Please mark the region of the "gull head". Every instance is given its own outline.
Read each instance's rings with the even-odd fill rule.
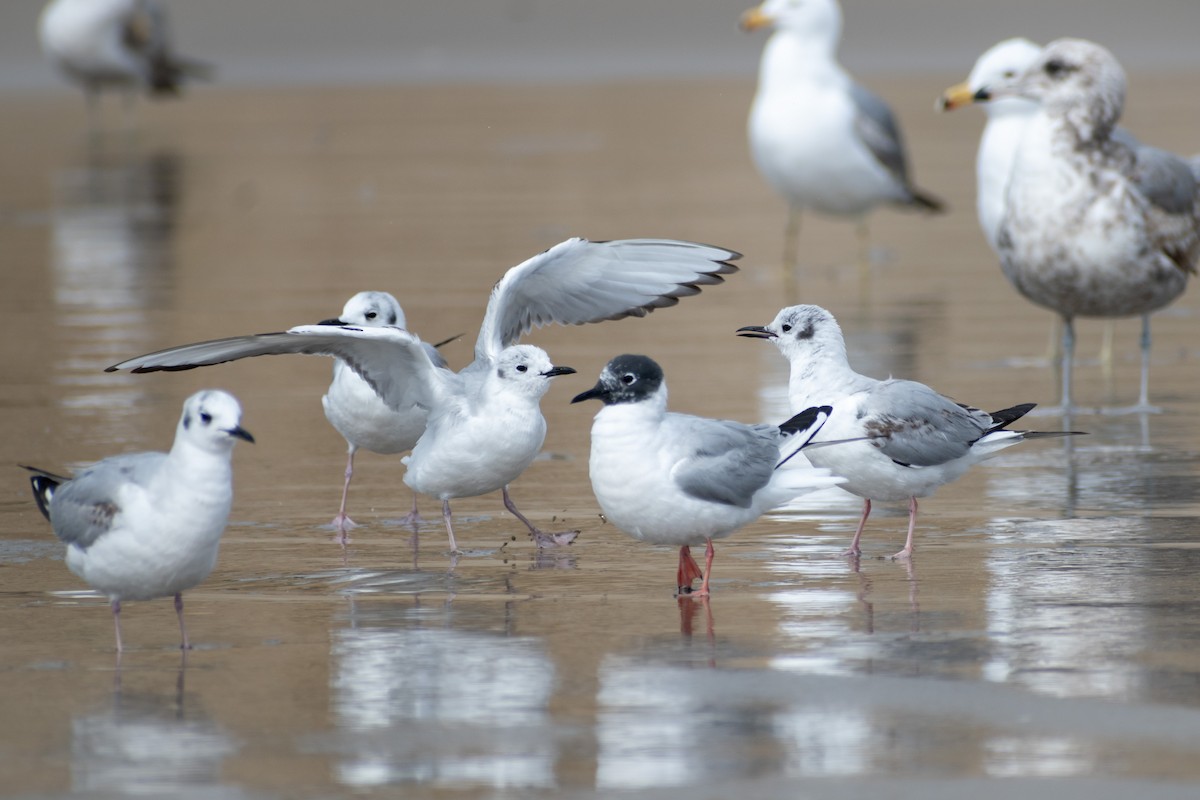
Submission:
[[[1042,51],[1041,47],[1026,38],[1010,38],[995,44],[978,58],[966,81],[946,89],[938,98],[937,110],[948,111],[973,103],[986,103],[985,107],[989,113],[1007,109],[1032,111],[1034,104],[1027,100],[1015,97],[1004,97],[993,99],[993,93],[999,89],[1010,86],[1037,60]]]
[[[227,392],[211,389],[198,392],[185,400],[177,431],[176,438],[198,448],[212,452],[229,452],[238,439],[253,443],[254,437],[241,426],[241,407],[237,400]]]
[[[998,90],[996,94],[1011,94],[1040,102],[1047,114],[1065,119],[1075,129],[1080,138],[1091,138],[1098,133],[1107,134],[1116,124],[1123,109],[1127,77],[1119,62],[1106,48],[1088,41],[1077,39],[1059,39],[1047,45],[1038,59],[1008,89]]]
[[[765,326],[747,326],[737,330],[739,336],[770,340],[789,361],[798,358],[808,358],[817,350],[823,347],[839,347],[844,355],[844,344],[841,330],[832,314],[823,308],[813,305],[798,305],[782,309],[771,323]]]
[[[614,358],[604,367],[596,384],[593,388],[574,397],[571,402],[576,403],[591,399],[598,399],[606,405],[641,402],[662,396],[662,402],[665,407],[665,386],[663,370],[655,361],[644,355],[624,354]]]
[[[551,378],[561,375],[573,374],[577,371],[570,367],[554,365],[545,351],[537,347],[529,345],[516,345],[504,349],[492,365],[494,378],[503,390],[526,395],[538,400],[548,391]]]
[[[841,37],[842,13],[837,0],[766,0],[762,4],[746,11],[740,16],[739,25],[743,30],[752,31],[765,27],[771,27],[834,44]]]
[[[317,324],[325,325],[367,327],[394,326],[404,328],[406,324],[404,313],[398,301],[391,293],[376,291],[362,291],[348,300],[338,318],[324,320]]]

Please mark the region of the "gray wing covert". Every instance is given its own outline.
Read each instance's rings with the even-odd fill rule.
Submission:
[[[118,501],[122,490],[130,485],[146,486],[166,458],[165,453],[138,453],[107,458],[85,469],[55,490],[50,507],[52,525],[57,536],[64,543],[86,549],[111,529],[115,518],[122,511]]]
[[[862,408],[864,429],[867,436],[874,438],[875,445],[892,460],[907,466],[931,466],[944,463],[965,455],[973,442],[983,434],[991,423],[991,416],[976,409],[965,408],[922,384],[910,381],[888,380],[878,385]]]
[[[685,418],[692,425],[682,425],[676,433],[684,437],[686,454],[676,465],[673,476],[680,489],[690,496],[712,502],[746,508],[752,504],[754,495],[770,481],[779,455],[776,436],[736,422],[690,418]]]
[[[892,111],[885,101],[860,84],[853,83],[850,92],[856,107],[855,128],[857,134],[873,155],[903,185],[908,186],[908,173],[902,137]]]

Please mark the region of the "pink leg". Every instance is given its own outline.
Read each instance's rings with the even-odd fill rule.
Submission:
[[[503,501],[506,509],[526,525],[533,540],[538,548],[553,546],[561,546],[570,544],[579,534],[578,530],[568,531],[557,533],[549,533],[541,531],[530,522],[516,507],[509,494],[508,487],[504,486],[502,490]]]
[[[679,555],[679,564],[677,572],[677,594],[689,594],[692,590],[692,584],[695,579],[703,577],[698,565],[692,557],[689,546],[685,545],[680,548]]]
[[[891,557],[894,560],[911,558],[914,550],[914,535],[915,525],[918,509],[917,501],[915,497],[911,497],[909,507],[910,512],[908,529],[906,541],[904,548]]]
[[[415,526],[419,525],[423,520],[418,510],[418,493],[414,491],[413,496],[413,501],[411,511],[406,515],[397,521],[401,524]]]
[[[348,491],[353,474],[353,467],[354,457],[357,447],[350,444],[347,464],[344,474],[344,484],[339,511],[331,523],[339,533],[337,539],[342,545],[349,543],[348,531],[358,526],[346,513]]]
[[[709,589],[709,582],[711,574],[712,565],[715,553],[712,540],[708,538],[705,554],[705,566],[704,577],[699,591],[694,596],[707,598],[710,594]]]
[[[181,593],[174,594],[174,603],[178,618],[182,638],[181,645],[181,649],[185,651],[192,649],[187,634],[183,614],[183,603]]]
[[[121,606],[119,600],[114,599],[110,602],[110,606],[113,616],[116,639],[116,648],[118,655],[123,652],[123,648],[120,623],[120,614]]]
[[[457,554],[462,553],[457,547],[451,521],[451,513],[449,500],[443,500],[443,516],[449,539],[450,550],[451,554]]]
[[[869,498],[864,498],[862,515],[860,519],[859,524],[850,546],[847,550],[842,553],[843,556],[856,556],[861,555],[860,542],[861,537],[871,510],[871,502]]]

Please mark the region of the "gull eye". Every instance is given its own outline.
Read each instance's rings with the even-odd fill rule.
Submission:
[[[366,319],[370,320],[374,320],[379,315],[374,311],[370,311],[365,314]]]
[[[636,377],[631,373],[626,373],[620,377],[620,381],[626,385],[632,385],[636,381]]]
[[[522,373],[527,372],[528,368],[526,365],[522,364],[516,366],[516,371]]]
[[[781,326],[781,330],[785,333],[789,332],[791,331],[793,326],[789,324],[784,324]]]
[[[205,426],[211,423],[213,419],[212,415],[210,413],[202,411],[199,416],[201,421]]]
[[[1044,70],[1046,74],[1052,77],[1060,77],[1069,70],[1069,66],[1059,59],[1053,59],[1045,64]]]

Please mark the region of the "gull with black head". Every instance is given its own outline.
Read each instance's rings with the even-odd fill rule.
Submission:
[[[808,492],[837,485],[843,481],[824,469],[815,469],[789,459],[804,443],[789,441],[797,437],[811,439],[827,418],[829,407],[807,409],[781,425],[752,425],[667,411],[667,388],[662,368],[647,356],[626,354],[612,359],[604,368],[595,387],[574,397],[573,403],[598,398],[604,405],[592,423],[589,473],[593,491],[607,520],[637,540],[679,547],[677,590],[690,594],[694,579],[703,577],[697,596],[708,597],[714,552],[713,540],[726,537],[770,510]],[[706,564],[702,575],[690,552],[690,546],[706,543]]]

